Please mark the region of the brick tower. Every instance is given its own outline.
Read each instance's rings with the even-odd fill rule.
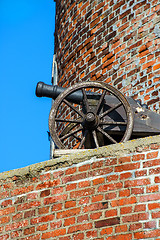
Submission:
[[[160,86],[159,82],[160,72],[160,60],[159,56],[160,50],[160,8],[158,0],[154,0],[150,1],[146,0],[123,0],[119,1],[115,0],[74,0],[76,1],[68,0],[56,0],[56,16],[55,47],[56,59],[58,66],[58,73],[59,85],[64,86],[68,86],[81,81],[97,80],[106,82],[114,86],[127,96],[131,96],[135,99],[140,100],[142,104],[147,104],[152,110],[159,111],[160,99]]]

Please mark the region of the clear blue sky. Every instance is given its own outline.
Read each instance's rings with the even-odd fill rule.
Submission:
[[[55,4],[53,0],[0,0],[0,87],[0,172],[11,170],[47,160],[49,159],[49,148],[50,146],[47,133],[48,129],[48,119],[51,103],[51,99],[39,98],[35,97],[35,89],[38,81],[43,81],[51,85],[51,74],[52,62],[54,51],[54,39],[55,17]]]

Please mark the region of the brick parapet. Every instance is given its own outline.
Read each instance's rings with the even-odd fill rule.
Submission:
[[[114,86],[127,96],[132,96],[136,99],[141,100],[142,104],[147,104],[153,110],[159,111],[160,97],[160,86],[159,82],[160,72],[160,60],[159,56],[160,42],[160,5],[158,0],[137,0],[107,1],[87,0],[83,1],[79,0],[75,1],[69,0],[60,1],[58,0],[56,2],[57,7],[55,39],[55,51],[57,58],[59,77],[59,84],[63,86],[68,86],[80,81],[92,80],[99,81],[104,81]]]
[[[7,175],[5,172],[0,174],[1,181],[0,208],[0,239],[15,239],[19,240],[36,239],[51,239],[55,240],[88,239],[106,240],[117,239],[157,239],[160,235],[160,227],[159,223],[160,219],[160,179],[159,175],[160,167],[160,137],[156,136],[101,148],[96,150],[87,151],[75,156],[66,156],[56,160],[38,164],[24,169],[12,171]]]

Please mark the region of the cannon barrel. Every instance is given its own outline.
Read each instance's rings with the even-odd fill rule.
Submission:
[[[56,85],[48,85],[43,82],[39,82],[37,83],[36,92],[36,96],[39,97],[47,97],[51,98],[55,100],[60,94],[64,92],[66,88],[60,87]],[[74,92],[69,95],[66,99],[71,102],[79,104],[77,103],[79,103],[83,101],[83,96],[82,91],[79,90],[79,91]]]

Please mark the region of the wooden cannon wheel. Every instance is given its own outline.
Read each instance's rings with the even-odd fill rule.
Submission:
[[[96,148],[105,145],[99,136],[100,135],[112,144],[114,143],[127,141],[130,137],[133,129],[133,114],[130,105],[125,97],[116,89],[114,87],[102,82],[83,82],[74,85],[68,88],[62,93],[58,96],[53,105],[50,112],[49,119],[49,128],[51,136],[53,140],[57,147],[61,149],[67,148],[74,148],[85,149],[87,145],[87,141],[91,141],[92,143],[89,148]],[[105,129],[106,126],[123,126],[125,130],[121,139],[117,141],[117,139],[106,132]],[[113,111],[117,111],[119,108],[123,108],[126,116],[126,121],[118,121],[120,120],[112,121],[106,120],[106,116],[109,116]],[[104,108],[104,102],[107,95],[115,97],[117,102],[115,106],[110,107],[107,109]],[[70,102],[68,97],[73,93],[77,92],[81,92],[82,96],[82,101],[78,103]]]

